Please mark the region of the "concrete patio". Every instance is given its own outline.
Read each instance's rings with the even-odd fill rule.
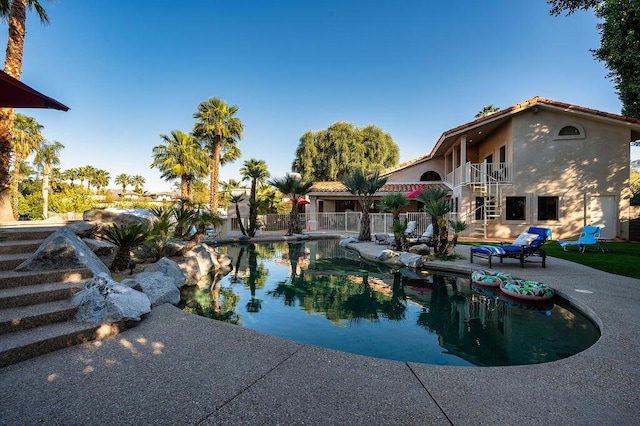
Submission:
[[[170,305],[157,306],[138,326],[112,338],[65,349],[0,369],[0,425],[33,424],[97,425],[102,424],[317,424],[454,424],[459,425],[528,424],[637,424],[640,408],[637,394],[640,381],[638,330],[640,326],[640,280],[617,276],[558,259],[547,258],[547,269],[530,263],[522,270],[514,259],[492,268],[549,284],[598,324],[603,337],[590,349],[566,359],[543,364],[509,367],[451,367],[391,361],[344,353],[288,341],[229,324],[187,314]],[[487,266],[483,260],[472,266],[466,259],[453,262],[434,262],[434,266],[466,272]],[[357,243],[355,248],[365,257],[375,256],[384,248],[373,243]],[[469,246],[457,246],[467,256]]]

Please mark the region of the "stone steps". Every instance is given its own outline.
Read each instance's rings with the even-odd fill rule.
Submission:
[[[84,287],[86,280],[93,276],[92,272],[88,269],[52,270],[16,272],[15,268],[37,250],[44,239],[61,226],[33,226],[19,223],[0,227],[0,367],[15,363],[76,344],[113,335],[125,327],[124,323],[109,324],[105,325],[75,322],[73,318],[77,309],[71,305],[69,299]]]
[[[9,365],[84,342],[101,339],[117,334],[126,328],[125,323],[103,324],[80,323],[73,321],[65,321],[40,326],[33,328],[0,335],[0,368]]]

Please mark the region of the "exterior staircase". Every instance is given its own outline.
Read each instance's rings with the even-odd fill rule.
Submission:
[[[13,271],[16,267],[36,251],[44,239],[62,226],[16,226],[0,226],[0,367],[2,367],[86,341],[103,338],[117,333],[124,328],[124,324],[102,324],[81,323],[73,320],[76,310],[68,299],[83,288],[87,280],[92,277],[92,272],[88,269],[54,270],[19,272]]]
[[[479,183],[475,183],[471,185],[474,195],[484,198],[482,206],[478,208],[481,212],[481,220],[475,222],[475,227],[473,231],[472,236],[487,238],[488,232],[488,227],[490,223],[501,216],[502,210],[501,202],[502,198],[501,184],[487,175],[483,181]]]

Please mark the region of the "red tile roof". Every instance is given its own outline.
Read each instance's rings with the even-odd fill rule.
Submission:
[[[426,186],[448,190],[450,189],[448,186],[442,183],[433,183],[423,182],[421,183],[386,183],[377,193],[377,195],[384,195],[388,193],[398,192],[405,193],[405,194]],[[333,193],[337,195],[352,195],[341,182],[315,182],[312,187],[309,195],[313,196],[314,195]]]

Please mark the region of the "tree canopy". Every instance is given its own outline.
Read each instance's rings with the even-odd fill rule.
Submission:
[[[303,180],[312,181],[336,181],[348,176],[355,167],[370,173],[379,171],[397,164],[399,160],[399,149],[390,135],[374,125],[369,125],[359,128],[350,123],[344,122],[336,122],[327,129],[315,132],[309,131],[303,134],[300,140],[292,166],[292,170],[301,174]]]
[[[555,17],[565,11],[568,16],[578,10],[586,10],[593,8],[596,16],[602,20],[597,26],[601,37],[601,45],[599,49],[592,50],[594,57],[605,63],[610,72],[607,77],[613,81],[618,95],[622,103],[622,114],[631,117],[640,118],[640,68],[637,63],[640,57],[640,1],[618,0],[549,0],[546,2],[552,6],[550,12]]]

